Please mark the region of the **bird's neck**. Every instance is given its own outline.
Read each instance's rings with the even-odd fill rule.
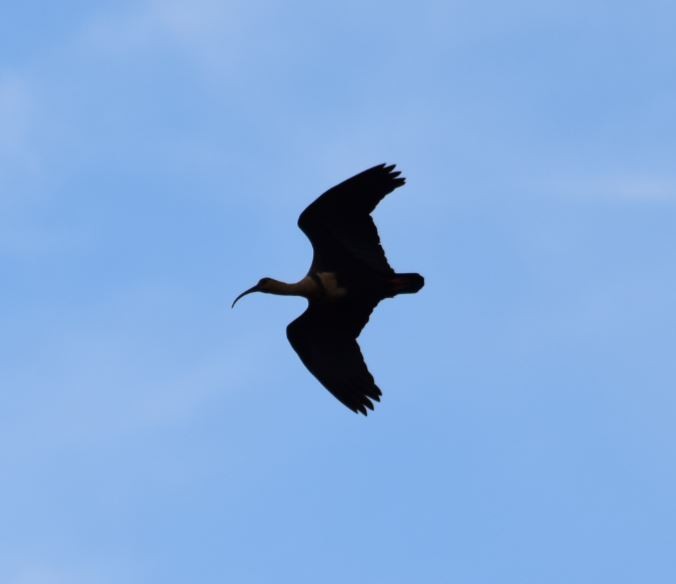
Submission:
[[[317,286],[311,278],[307,277],[295,283],[288,283],[277,280],[271,279],[267,286],[266,292],[273,294],[280,295],[302,296],[309,299],[309,298],[315,295]]]

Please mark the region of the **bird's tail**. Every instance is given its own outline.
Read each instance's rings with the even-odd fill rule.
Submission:
[[[390,290],[393,295],[405,293],[417,293],[424,285],[424,279],[420,274],[414,273],[397,273],[389,280]]]

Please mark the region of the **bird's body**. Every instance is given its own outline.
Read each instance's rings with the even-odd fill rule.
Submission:
[[[314,253],[312,264],[306,277],[295,283],[289,284],[265,277],[255,286],[241,294],[235,301],[248,293],[257,291],[283,295],[300,295],[309,300],[308,309],[287,327],[287,337],[303,363],[334,396],[353,411],[367,414],[367,408],[373,409],[373,401],[380,401],[381,392],[367,368],[356,340],[375,307],[381,300],[403,293],[415,293],[425,284],[420,274],[398,274],[388,265],[377,231],[370,214],[381,199],[405,182],[393,168],[383,164],[364,171],[324,193],[301,214],[298,225],[311,241]]]

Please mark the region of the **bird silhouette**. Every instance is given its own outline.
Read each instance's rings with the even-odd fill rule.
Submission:
[[[303,296],[310,302],[306,311],[286,327],[288,340],[308,370],[341,402],[351,410],[365,415],[374,408],[373,401],[379,401],[382,394],[367,367],[357,341],[373,310],[381,300],[405,293],[416,293],[424,286],[424,278],[418,273],[395,273],[388,263],[371,213],[382,199],[406,182],[393,165],[380,164],[364,171],[326,191],[304,210],[298,219],[298,225],[312,243],[313,259],[307,275],[297,283],[286,283],[270,278],[264,278],[236,298],[232,306],[242,297],[253,292]]]

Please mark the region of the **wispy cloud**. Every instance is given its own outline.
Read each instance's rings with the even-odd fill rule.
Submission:
[[[585,194],[625,199],[651,201],[671,199],[676,199],[676,177],[643,175],[623,175],[618,176],[597,178],[586,181],[577,186],[576,190]]]
[[[25,79],[17,75],[6,75],[0,78],[0,129],[0,180],[5,181],[10,174],[18,171],[34,171],[37,167],[37,154],[31,146],[30,137],[32,125],[32,114],[34,107],[33,93]]]
[[[62,247],[49,235],[29,217],[37,201],[44,195],[37,186],[43,178],[44,164],[40,150],[40,131],[37,119],[40,107],[30,73],[26,72],[21,74],[16,73],[0,76],[0,254],[13,256],[38,253],[54,246]]]
[[[613,180],[607,181],[605,185],[601,184],[601,193],[605,189],[606,193],[627,199],[644,200],[676,200],[676,177],[650,176],[635,176],[631,177],[619,177]]]
[[[200,350],[191,355],[189,346],[177,337],[181,322],[165,322],[168,312],[188,314],[189,309],[182,295],[161,285],[145,285],[138,288],[122,290],[108,301],[103,300],[82,314],[70,314],[54,336],[46,333],[34,342],[39,368],[29,368],[21,363],[6,368],[4,380],[28,399],[31,391],[40,391],[42,398],[33,406],[19,405],[0,433],[7,448],[0,448],[3,454],[20,452],[26,458],[33,452],[85,443],[92,444],[130,438],[149,428],[161,429],[194,420],[215,404],[238,399],[239,392],[254,379],[267,378],[270,374],[256,365],[256,355],[268,349],[255,332],[245,334],[233,345],[203,343]],[[176,343],[180,358],[156,350],[158,330],[164,330]],[[53,437],[48,443],[34,439],[46,433]]]
[[[539,190],[546,189],[547,192],[554,192],[564,196],[588,198],[642,201],[647,202],[672,201],[676,200],[676,176],[665,174],[630,173],[622,174],[615,174],[581,177],[568,177],[557,179],[538,180],[533,186]]]
[[[241,59],[242,54],[253,39],[247,33],[247,24],[250,20],[252,9],[242,2],[234,1],[225,3],[208,0],[197,0],[193,2],[178,0],[157,1],[152,0],[123,11],[100,15],[90,22],[82,33],[83,43],[104,53],[120,56],[137,56],[141,52],[152,52],[160,50],[177,50],[185,54],[199,66],[207,68],[212,72],[230,72]]]
[[[128,560],[115,565],[108,561],[94,561],[90,559],[79,558],[73,563],[64,558],[57,562],[52,562],[38,558],[39,554],[35,554],[36,557],[23,562],[12,570],[5,581],[9,584],[109,584],[122,581],[132,584],[139,581],[130,566],[120,564],[128,564]]]

